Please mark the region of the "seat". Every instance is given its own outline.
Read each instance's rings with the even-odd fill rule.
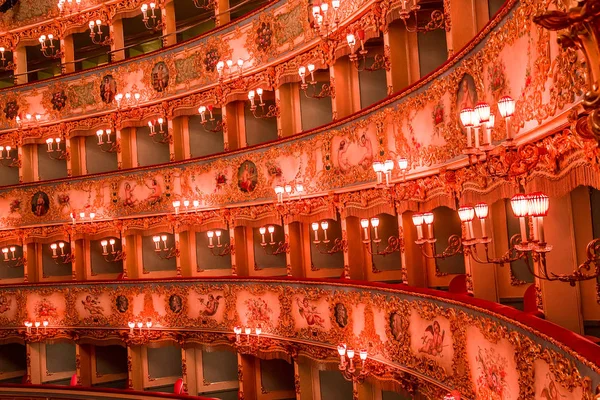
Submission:
[[[183,380],[182,378],[178,378],[175,383],[174,386],[174,394],[183,394]]]
[[[538,309],[537,305],[536,296],[537,298],[536,288],[535,284],[531,284],[526,290],[523,297],[523,311],[531,315],[544,319],[545,317],[544,313]]]
[[[69,386],[78,386],[78,381],[77,374],[73,374],[71,377]]]
[[[466,275],[464,274],[460,274],[453,278],[450,282],[448,287],[448,291],[451,293],[458,294],[464,294],[464,295],[468,294],[466,280]]]

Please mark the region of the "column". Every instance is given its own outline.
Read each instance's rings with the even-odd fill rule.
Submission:
[[[13,61],[15,64],[15,72],[14,70],[15,78],[15,85],[23,84],[28,82],[27,69],[27,63],[26,48],[23,44],[14,49],[13,56]]]
[[[244,125],[244,103],[240,101],[241,102],[235,102],[229,103],[223,107],[223,120],[226,121],[227,128],[224,132],[230,150],[236,150],[246,146],[246,139]]]
[[[77,242],[72,238],[71,237],[70,244],[70,253],[72,258],[71,262],[72,274],[72,280],[77,280],[77,269],[78,259],[77,254],[78,256],[77,247]],[[80,257],[83,257],[83,254],[81,254]]]
[[[125,233],[122,229],[120,233],[121,239],[121,250],[123,253],[124,258],[122,262],[122,279],[127,279],[129,274],[128,275],[128,270],[127,255],[128,251],[127,250],[127,242]]]
[[[362,234],[360,224],[357,217],[346,217],[341,219],[342,231],[342,237],[347,240],[347,247],[344,253],[344,277],[355,280],[362,280],[366,279],[366,275],[365,267],[368,263],[366,261],[366,257],[370,257],[370,255],[366,249],[362,241]]]
[[[87,256],[89,251],[89,246],[86,252],[85,241],[81,239],[75,241],[75,252],[72,254],[77,254],[77,256],[72,264],[74,269],[75,273],[76,280],[80,280],[90,279],[86,275],[86,264],[89,258]]]
[[[125,43],[123,25],[123,19],[114,19],[110,25],[110,34],[112,39],[111,46],[111,61],[119,61],[125,59],[125,49],[124,51]]]
[[[277,119],[278,127],[278,137],[287,137],[302,131],[300,99],[299,85],[296,83],[291,83],[289,84],[285,84],[275,91],[276,100],[280,102],[280,107],[281,111],[280,115]]]
[[[121,129],[115,129],[115,138],[117,145],[117,168],[122,170],[123,166],[123,152],[121,136]]]
[[[289,261],[291,268],[291,276],[299,278],[305,277],[303,265],[302,236],[302,224],[298,222],[294,222],[287,225],[289,230],[289,239],[290,251],[289,255],[290,259]]]
[[[142,263],[138,263],[138,246],[136,245],[137,239],[137,235],[129,235],[123,238],[123,247],[128,255],[124,263],[124,274],[129,278],[133,279],[140,278],[140,269],[138,266]],[[140,241],[140,250],[141,248],[141,239]]]
[[[70,156],[71,162],[72,176],[79,176],[87,173],[86,169],[83,164],[83,160],[85,160],[85,137],[80,136],[67,139],[71,142],[70,147],[71,151]]]
[[[547,254],[547,271],[559,274],[572,274],[577,263],[577,248],[575,240],[576,235],[573,222],[573,217],[578,211],[573,208],[573,203],[569,194],[562,197],[554,197],[550,198],[551,207],[548,216],[544,218],[544,228],[547,243],[553,246],[553,250]],[[555,281],[551,282],[544,280],[540,281],[542,301],[545,315],[548,320],[576,333],[583,333],[583,323],[581,311],[581,290],[579,282],[572,287],[567,283]]]
[[[417,81],[420,77],[419,53],[418,48],[417,34],[408,32],[402,23],[391,23],[387,32],[383,34],[384,46],[389,46],[390,52],[390,62],[391,66],[389,71],[386,71],[386,75],[388,87],[388,94],[402,90],[411,84]]]
[[[360,110],[360,89],[357,69],[351,63],[348,58],[345,57],[337,60],[335,64],[330,68],[330,72],[336,95],[332,100],[334,119],[342,118]]]
[[[67,173],[67,177],[69,177],[73,176],[73,164],[71,148],[71,139],[68,135],[64,135],[63,141],[65,142],[66,160]]]
[[[65,37],[60,39],[61,53],[62,73],[68,73],[75,72],[75,65],[74,61],[75,59],[74,48],[73,35],[68,35]]]
[[[88,387],[92,387],[91,366],[91,362],[94,362],[91,357],[91,349],[93,345],[87,344],[80,344],[76,343],[76,374],[78,378],[78,383],[83,386]]]
[[[451,30],[447,34],[447,43],[449,56],[463,48],[470,40],[474,38],[478,31],[477,16],[477,11],[476,0],[451,0],[449,13],[451,21]]]
[[[41,384],[42,382],[41,360],[40,353],[40,347],[46,344],[42,343],[38,343],[26,343],[27,377],[27,383],[34,384]]]
[[[215,0],[215,13],[216,17],[215,19],[215,23],[217,27],[225,24],[230,21],[229,4],[229,0]]]
[[[170,153],[169,160],[171,161],[175,161],[175,156],[176,148],[175,150],[174,129],[174,122],[172,118],[167,119],[167,131],[170,138],[169,143],[169,155]]]
[[[176,276],[181,278],[182,274],[181,256],[180,247],[180,235],[178,231],[178,228],[175,228],[174,237],[175,244],[174,244],[176,251]]]
[[[175,9],[174,4],[176,3],[172,0],[167,2],[161,10],[162,14],[161,19],[162,17],[163,26],[162,30],[163,38],[163,46],[169,46],[173,45],[177,43],[176,30],[176,26]]]
[[[232,275],[244,276],[248,276],[248,267],[249,269],[246,244],[247,240],[246,230],[245,227],[232,227],[230,223],[229,231],[230,233],[230,244],[234,246],[235,251],[231,253],[232,271]],[[239,246],[235,243],[242,243]]]
[[[229,141],[228,124],[227,111],[226,107],[222,107],[221,110],[222,113],[221,120],[223,130],[222,131],[224,147],[224,151],[229,151],[230,149]]]
[[[130,389],[142,391],[143,389],[143,372],[142,363],[145,361],[142,357],[141,352],[141,346],[127,346],[128,363],[128,388]]]

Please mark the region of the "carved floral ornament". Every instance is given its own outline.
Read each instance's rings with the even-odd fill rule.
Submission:
[[[511,398],[537,398],[551,383],[563,398],[593,399],[591,382],[599,373],[598,367],[559,343],[526,326],[471,306],[409,293],[372,288],[320,285],[307,285],[303,282],[251,281],[240,284],[220,281],[202,282],[178,280],[178,283],[152,280],[152,289],[142,282],[113,285],[88,285],[7,287],[0,295],[0,340],[4,342],[17,340],[31,342],[46,340],[66,339],[95,344],[119,340],[131,346],[163,341],[174,342],[184,347],[196,344],[233,346],[243,353],[258,355],[274,354],[294,358],[301,356],[327,363],[335,363],[338,358],[334,348],[341,341],[357,349],[369,349],[369,369],[376,378],[395,381],[412,393],[423,390],[423,382],[410,374],[421,375],[441,388],[456,388],[467,398],[479,398],[490,391],[496,395],[510,393]],[[239,325],[254,328],[259,324],[265,336],[252,346],[239,346],[232,328]],[[23,321],[48,321],[47,326],[24,328]],[[127,329],[128,320],[144,322],[143,328]],[[493,354],[496,359],[506,359],[505,365],[496,365],[487,355]],[[491,371],[496,371],[499,381],[489,380]]]

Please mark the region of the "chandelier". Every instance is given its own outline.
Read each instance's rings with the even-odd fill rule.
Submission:
[[[390,61],[388,55],[375,54],[373,62],[370,66],[367,66],[367,56],[368,52],[365,48],[365,32],[363,29],[356,31],[356,34],[350,33],[346,36],[346,40],[350,49],[349,58],[355,68],[360,72],[367,71],[371,72],[383,69],[388,70],[390,69]],[[355,52],[357,43],[356,41],[357,37],[361,43],[359,49]]]
[[[80,12],[81,8],[81,0],[59,0],[57,4],[61,16]]]
[[[155,31],[161,31],[164,25],[161,19],[157,17],[162,14],[162,11],[159,7],[158,11],[155,11],[157,7],[156,3],[152,2],[148,4],[145,3],[141,5],[141,10],[144,24],[147,29]]]
[[[335,92],[334,87],[330,84],[324,83],[319,91],[317,87],[317,82],[314,77],[315,66],[313,64],[309,64],[306,66],[299,66],[298,73],[301,79],[300,89],[303,91],[304,95],[308,98],[321,99],[327,97],[335,97]],[[310,75],[310,81],[306,82],[306,76],[307,69]],[[310,95],[309,92],[309,87],[310,89]]]
[[[98,19],[94,21],[93,20],[89,22],[90,36],[93,43],[102,46],[107,46],[111,45],[112,41],[110,35],[106,36],[103,40],[102,24],[102,20]]]
[[[96,133],[98,140],[98,145],[103,152],[107,152],[112,153],[119,151],[119,147],[116,140],[112,141],[112,130],[108,129],[104,130],[100,129]],[[106,141],[104,141],[104,135],[106,135]]]
[[[354,350],[350,348],[347,348],[346,344],[340,344],[337,348],[340,359],[338,367],[344,378],[349,381],[357,383],[362,383],[367,376],[369,376],[370,372],[366,367],[365,363],[368,357],[368,353],[367,350],[359,350],[360,366],[356,367],[354,360],[356,354]]]
[[[60,43],[58,40],[58,46],[59,47],[55,46],[54,35],[52,34],[44,35],[44,34],[39,37],[40,49],[45,58],[56,59],[61,58],[62,54],[60,50]]]
[[[275,104],[269,105],[267,108],[263,100],[263,88],[259,88],[255,90],[250,90],[248,94],[248,98],[250,102],[250,109],[254,117],[258,119],[274,118],[279,116],[280,112],[279,107]],[[260,101],[256,105],[255,98],[257,94]]]
[[[201,124],[205,131],[215,133],[223,131],[223,120],[218,121],[214,118],[213,113],[213,108],[212,104],[207,106],[201,106],[197,109],[201,117]],[[206,114],[207,110],[209,114],[208,118],[206,118]]]

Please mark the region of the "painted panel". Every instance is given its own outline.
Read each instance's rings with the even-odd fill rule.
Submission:
[[[76,349],[74,343],[58,342],[60,343],[46,344],[46,367],[47,375],[52,376],[51,374],[55,373],[75,371],[76,367]]]
[[[53,252],[49,244],[40,244],[42,256],[42,263],[43,277],[58,277],[56,276],[64,277],[72,275],[72,262],[65,263],[66,258],[60,256],[61,250],[57,248],[57,254],[60,255],[56,258],[53,258]],[[69,242],[65,242],[64,253],[66,255],[71,253],[71,247]]]
[[[207,132],[203,127],[201,123],[201,117],[198,115],[189,116],[188,124],[190,155],[192,157],[199,157],[224,152],[224,132]],[[223,120],[220,112],[216,112],[217,108],[213,110],[215,122],[207,121],[207,129],[212,129],[208,124],[216,124]],[[206,117],[208,120],[208,112]]]
[[[336,371],[318,371],[319,375],[321,399],[334,400],[344,400],[351,399],[353,395],[352,383],[344,379],[340,372]]]
[[[260,359],[260,372],[262,388],[267,392],[287,391],[291,391],[295,390],[294,377],[294,366],[286,361],[279,359],[266,360]]]
[[[110,346],[95,346],[95,358],[97,375],[127,374],[127,350],[124,346],[112,345]]]
[[[380,222],[378,229],[378,234],[381,241],[378,247],[374,243],[372,252],[383,252],[390,245],[389,241],[391,237],[398,238],[400,237],[399,233],[398,218],[399,217],[384,213],[376,215]],[[381,271],[400,270],[402,266],[400,251],[385,255],[372,255],[373,268]],[[370,224],[370,237],[374,239],[374,229]]]
[[[46,180],[63,178],[67,177],[67,167],[66,160],[62,160],[51,158],[51,157],[58,157],[57,149],[52,152],[47,151],[48,147],[45,143],[37,145],[38,163],[38,174],[39,180]],[[63,152],[65,148],[64,140],[60,145]]]
[[[148,126],[143,126],[145,127],[136,128],[136,141],[138,166],[146,166],[165,163],[169,162],[170,158],[169,143],[155,143],[150,135],[150,130]],[[154,136],[155,140],[159,140],[160,134],[158,133]],[[167,129],[167,123],[165,120],[163,129]]]
[[[302,130],[306,131],[331,122],[332,120],[332,102],[331,97],[326,97],[321,99],[317,99],[306,97],[302,91],[300,91],[300,100],[301,122]],[[324,85],[329,85],[329,81],[322,80],[317,82],[315,91],[316,90],[317,95],[321,90]],[[308,89],[312,93],[312,89]]]
[[[278,138],[277,125],[276,118],[255,118],[249,108],[249,104],[245,104],[244,111],[244,115],[246,138],[248,146],[251,146],[275,140]],[[263,115],[268,111],[269,107],[275,104],[273,100],[265,100],[264,111],[259,105],[256,111],[257,115]]]
[[[343,253],[339,252],[332,254],[326,254],[333,247],[335,239],[342,239],[342,234],[341,223],[339,220],[327,219],[328,225],[328,230],[327,232],[329,243],[321,243],[324,239],[323,230],[319,226],[318,234],[321,244],[314,244],[314,232],[311,227],[309,227],[311,240],[310,245],[311,269],[344,268],[344,262]]]
[[[447,49],[446,32],[443,30],[435,30],[427,33],[417,33],[420,74],[423,77],[434,71],[447,60]]]
[[[19,260],[23,255],[23,251],[22,247],[14,244],[10,244],[6,247],[15,246],[14,258],[17,260],[12,260],[12,253],[9,253],[9,259],[7,262],[3,255],[0,256],[3,260],[0,264],[0,279],[11,279],[22,278],[24,275],[24,267]]]
[[[361,108],[365,108],[387,97],[387,86],[386,69],[379,69],[375,71],[362,71],[358,72],[360,92],[360,100]],[[374,57],[367,57],[366,61],[365,61],[368,66],[372,65],[374,61]]]
[[[202,349],[202,367],[204,380],[209,383],[213,383],[235,381],[237,382],[238,378],[237,363],[237,356],[235,352],[231,351],[218,350],[208,351]]]
[[[118,165],[116,152],[108,152],[102,151],[102,148],[108,148],[111,146],[105,145],[101,148],[98,144],[97,136],[93,135],[85,137],[85,165],[88,174],[99,173],[117,170]],[[112,141],[116,140],[114,131],[111,135]],[[105,135],[104,141],[106,141],[106,137]]]
[[[156,247],[152,236],[142,236],[143,267],[145,271],[153,272],[160,271],[176,271],[176,258],[174,257],[167,259],[161,258],[160,254],[165,258],[167,252],[163,250],[162,252],[158,253],[155,251]],[[170,248],[175,245],[173,233],[161,232],[155,235],[167,235],[167,246]],[[164,249],[162,240],[159,245]]]
[[[272,255],[272,249],[277,249],[279,243],[285,242],[285,234],[281,225],[274,225],[275,229],[273,236],[274,246],[269,245],[270,241],[270,236],[268,231],[264,236],[268,249],[261,247],[262,237],[258,228],[252,228],[253,238],[254,258],[255,268],[259,269],[268,268],[286,268],[286,254],[284,253]]]
[[[92,275],[105,274],[117,274],[123,272],[123,261],[118,261],[112,262],[115,258],[110,254],[112,250],[110,244],[107,247],[109,254],[106,259],[102,254],[103,250],[102,251],[101,240],[91,240],[90,243],[90,266]],[[115,239],[115,251],[121,251],[121,241],[118,237],[108,236],[102,239],[103,240]]]
[[[231,268],[231,255],[229,254],[222,256],[215,256],[208,247],[208,240],[206,232],[195,232],[196,245],[195,248],[196,249],[197,271],[211,270],[216,269],[223,270],[224,273]],[[221,243],[230,243],[229,230],[222,230]],[[219,254],[219,249],[215,248],[213,253]]]
[[[148,360],[147,358],[148,366],[148,371],[149,377],[156,379],[156,378],[171,377],[180,377],[182,373],[181,364],[181,348],[176,346],[163,346],[165,347],[151,348],[147,348]]]

